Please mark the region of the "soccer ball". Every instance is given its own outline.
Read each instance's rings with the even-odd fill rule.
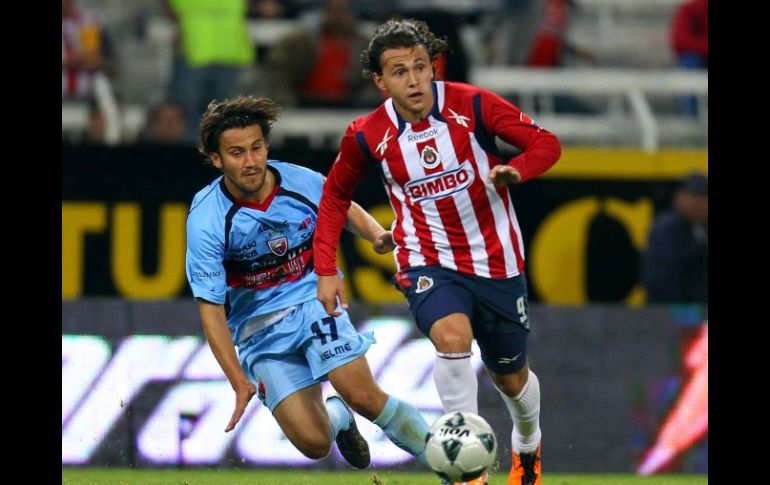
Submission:
[[[450,482],[462,482],[472,480],[484,473],[495,461],[497,444],[495,435],[490,425],[481,416],[468,412],[452,412],[442,416],[432,425],[426,437],[426,443],[425,454],[428,465],[442,478]]]

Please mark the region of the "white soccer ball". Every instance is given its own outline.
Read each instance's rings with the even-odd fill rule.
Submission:
[[[496,457],[497,441],[494,433],[488,422],[478,415],[468,412],[452,412],[442,416],[432,425],[426,437],[426,444],[425,455],[429,466],[442,478],[451,482],[462,482],[471,480],[476,478],[486,471],[495,461]]]

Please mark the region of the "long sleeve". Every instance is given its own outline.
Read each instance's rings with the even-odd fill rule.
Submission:
[[[523,152],[513,158],[507,163],[520,171],[522,178],[522,182],[535,178],[545,172],[557,162],[561,155],[561,146],[558,137],[534,123],[528,116],[502,97],[494,93],[482,90],[482,96],[481,100],[484,126],[491,135],[497,136]]]
[[[337,274],[336,253],[339,242],[340,234],[345,224],[353,193],[365,174],[367,167],[367,161],[356,141],[354,126],[350,124],[343,138],[338,156],[329,173],[325,183],[321,200],[313,243],[315,273],[325,276]]]

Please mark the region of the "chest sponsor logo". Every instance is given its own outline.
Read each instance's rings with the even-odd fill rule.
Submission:
[[[268,246],[272,253],[278,256],[282,256],[286,254],[288,247],[288,239],[284,236],[278,238],[272,239],[268,241]]]
[[[426,168],[431,169],[436,167],[441,163],[442,159],[439,151],[430,146],[425,146],[422,151],[420,155],[420,160],[422,165]]]
[[[469,161],[466,160],[461,166],[455,169],[441,172],[419,179],[410,181],[404,186],[404,190],[413,203],[420,202],[424,200],[437,200],[451,195],[462,190],[466,190],[471,185],[475,179],[475,173]]]

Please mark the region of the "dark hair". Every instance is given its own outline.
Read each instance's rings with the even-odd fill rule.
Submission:
[[[364,50],[361,56],[361,61],[364,67],[362,74],[367,78],[373,73],[382,74],[382,67],[380,63],[380,57],[383,52],[388,49],[413,47],[419,45],[425,46],[428,51],[431,61],[435,61],[441,53],[448,50],[448,45],[445,38],[437,38],[430,30],[427,24],[423,21],[412,19],[390,19],[377,27],[367,49]]]
[[[240,96],[220,102],[215,100],[211,101],[199,124],[197,148],[200,154],[207,158],[213,153],[218,152],[220,137],[223,131],[233,128],[243,128],[257,124],[261,129],[266,141],[269,141],[269,135],[273,122],[277,120],[280,108],[269,98],[255,98],[251,96]]]

